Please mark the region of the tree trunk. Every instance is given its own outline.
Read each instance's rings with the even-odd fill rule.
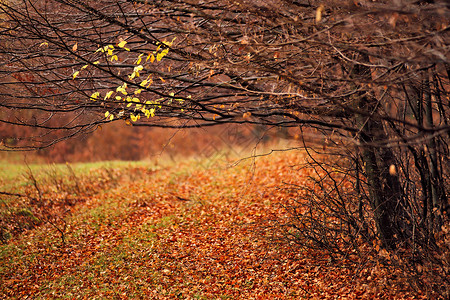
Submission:
[[[368,113],[359,115],[356,118],[361,129],[359,139],[362,146],[362,158],[369,188],[369,193],[370,203],[373,210],[377,229],[382,245],[386,248],[395,249],[400,241],[404,239],[407,232],[406,211],[402,190],[396,172],[390,172],[389,170],[396,169],[395,156],[391,148],[377,146],[377,142],[385,141],[387,138],[382,121],[371,117],[377,114],[379,107],[378,99],[362,91],[356,103],[357,109]],[[352,76],[362,78],[367,82],[371,77],[370,68],[362,65],[355,65],[352,71]],[[368,58],[363,57],[363,61],[368,61]]]
[[[391,165],[395,165],[393,152],[388,148],[384,148],[380,149],[369,144],[376,144],[377,141],[381,141],[384,134],[381,122],[368,119],[362,129],[360,136],[360,141],[363,146],[362,157],[369,187],[369,192],[370,202],[375,216],[375,220],[379,237],[384,247],[392,249],[395,249],[398,241],[404,237],[404,233],[405,223],[404,225],[405,208],[403,204],[400,184],[397,175],[388,173]]]

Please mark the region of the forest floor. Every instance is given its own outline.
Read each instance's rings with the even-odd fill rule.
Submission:
[[[0,207],[3,245],[0,245],[0,298],[35,299],[418,299],[426,298],[421,293],[410,289],[400,274],[382,267],[376,260],[332,262],[323,252],[302,249],[282,239],[275,239],[278,221],[286,214],[284,206],[289,199],[300,196],[283,187],[290,184],[308,184],[313,169],[297,168],[305,161],[305,153],[297,151],[289,151],[237,162],[231,159],[192,159],[159,165],[150,162],[134,163],[111,163],[107,165],[80,165],[55,166],[45,171],[38,166],[23,167],[19,173],[16,165],[1,164],[0,191],[18,195],[1,195]]]

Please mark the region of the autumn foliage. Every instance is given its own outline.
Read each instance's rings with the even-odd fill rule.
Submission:
[[[81,178],[69,169],[70,183],[51,174],[49,184],[43,183],[29,170],[25,189],[6,183],[2,240],[17,241],[10,237],[19,235],[17,247],[5,246],[18,258],[22,250],[30,261],[14,260],[5,269],[10,295],[28,289],[30,293],[54,293],[70,285],[73,295],[121,291],[123,269],[133,274],[133,289],[115,297],[240,297],[319,297],[338,287],[331,278],[321,281],[288,271],[296,256],[303,264],[320,266],[317,271],[339,264],[347,268],[327,274],[350,274],[356,286],[348,292],[348,297],[389,297],[394,294],[449,298],[448,232],[450,171],[448,167],[450,127],[449,6],[446,1],[384,0],[337,1],[303,0],[227,0],[209,1],[195,0],[157,1],[0,0],[0,151],[37,150],[55,160],[107,160],[114,153],[127,160],[151,157],[161,149],[174,162],[180,162],[178,155],[195,153],[192,159],[199,165],[169,166],[149,172],[144,169],[111,170]],[[228,159],[231,153],[240,156],[248,145],[266,142],[266,129],[274,129],[295,142],[286,148],[304,149],[295,155],[278,155],[256,161],[263,167],[251,169],[249,180],[244,167],[214,168],[213,152]],[[66,262],[68,274],[55,259],[56,255],[80,259]],[[161,128],[170,130],[168,143],[160,136]],[[88,274],[88,282],[74,275],[78,269]],[[53,286],[52,274],[61,279],[61,285]],[[156,269],[152,276],[138,265]],[[91,181],[107,182],[92,189]],[[114,284],[104,278],[119,278]],[[399,278],[409,283],[402,288]]]
[[[226,298],[235,299],[319,299],[341,297],[352,299],[419,299],[433,296],[434,290],[420,290],[408,281],[401,268],[388,267],[389,253],[375,251],[373,245],[357,245],[366,254],[362,257],[353,249],[347,249],[348,253],[337,261],[320,249],[304,248],[285,239],[278,239],[280,231],[274,225],[288,221],[285,205],[294,201],[308,201],[309,193],[293,193],[289,186],[300,184],[314,188],[314,179],[318,175],[313,168],[297,168],[307,160],[307,153],[295,151],[242,161],[214,161],[214,167],[207,169],[198,166],[197,162],[179,162],[158,167],[134,165],[105,169],[77,175],[77,181],[67,175],[52,183],[50,176],[43,179],[41,207],[65,207],[58,214],[54,209],[52,225],[39,211],[39,206],[31,207],[29,211],[43,222],[36,230],[27,230],[1,247],[1,297],[61,298],[108,298],[129,299],[133,298],[166,299]],[[38,197],[35,187],[28,185],[28,197]],[[423,274],[428,274],[424,265]]]

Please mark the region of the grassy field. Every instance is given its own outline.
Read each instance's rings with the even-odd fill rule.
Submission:
[[[357,263],[331,262],[324,253],[302,250],[289,243],[272,239],[276,233],[276,224],[286,215],[283,206],[290,198],[301,196],[280,188],[287,184],[308,184],[308,177],[314,175],[312,170],[296,168],[304,162],[305,153],[297,151],[275,153],[269,156],[245,160],[237,164],[232,159],[211,161],[193,159],[157,165],[151,162],[61,165],[46,166],[30,165],[32,176],[27,166],[1,163],[1,191],[17,193],[23,196],[1,195],[1,207],[3,243],[0,247],[0,298],[35,299],[338,299],[415,299],[424,297],[409,291],[399,276],[373,262]]]

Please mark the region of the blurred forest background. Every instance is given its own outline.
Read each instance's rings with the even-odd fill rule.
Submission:
[[[127,125],[123,122],[116,122],[98,128],[96,131],[79,135],[46,148],[35,151],[11,152],[0,152],[0,159],[23,163],[25,156],[28,162],[53,163],[76,162],[87,162],[116,160],[135,161],[149,159],[155,159],[162,156],[172,159],[196,156],[202,158],[208,158],[218,153],[222,155],[247,153],[257,147],[270,147],[281,143],[285,145],[299,138],[299,130],[258,125],[240,124],[226,124],[218,126],[189,129],[180,129],[133,127]],[[0,122],[0,141],[21,146],[20,136],[31,136],[40,135],[39,130],[35,128],[11,126]]]

